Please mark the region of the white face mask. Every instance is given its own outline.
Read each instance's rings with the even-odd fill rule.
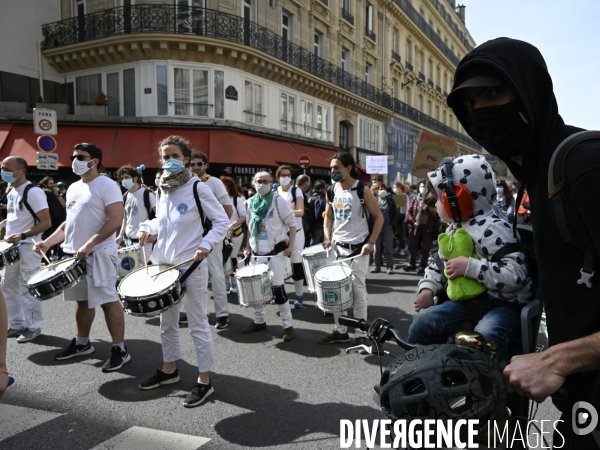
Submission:
[[[75,159],[72,164],[72,169],[73,171],[76,175],[81,176],[85,174],[92,169],[89,167],[88,166],[89,161],[80,161],[76,159]]]
[[[268,183],[264,183],[266,184],[260,184],[262,185],[255,184],[256,192],[262,196],[266,196],[264,195],[268,194],[271,189],[271,185]]]
[[[373,182],[372,185],[374,187],[378,187],[378,182]]]
[[[380,198],[386,198],[387,196],[387,192],[382,190],[378,192],[378,194]]]
[[[398,189],[396,188],[394,188],[393,191],[395,194],[398,194]]]
[[[280,185],[282,186],[286,186],[290,184],[291,182],[291,177],[281,177],[280,180]]]
[[[419,187],[419,192],[421,195],[425,194],[426,190],[425,187],[421,187],[420,189]]]

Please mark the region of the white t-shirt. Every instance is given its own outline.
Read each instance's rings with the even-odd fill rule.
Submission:
[[[278,193],[282,196],[281,197],[290,202],[292,210],[296,210],[298,209],[296,205],[293,200],[293,196],[292,192],[295,188],[296,200],[297,203],[299,197],[303,199],[303,194],[300,188],[298,188],[295,186],[291,186],[289,190],[286,192],[282,190],[278,189]],[[303,218],[295,216],[296,222],[297,231],[302,229],[303,225]],[[308,205],[304,205],[305,207]]]
[[[233,213],[229,223],[235,223],[241,217],[247,217],[247,212],[245,202],[245,197],[241,196],[237,198],[237,208],[233,201],[233,197],[230,197],[231,203],[233,209]]]
[[[74,254],[94,235],[98,233],[109,219],[106,209],[109,205],[123,202],[121,191],[117,183],[108,177],[100,175],[87,184],[80,180],[69,187],[66,196],[66,205],[67,213],[64,242],[62,246],[65,253]],[[100,249],[114,243],[114,236],[110,235],[106,240],[96,245],[94,249]]]
[[[149,219],[149,215],[144,203],[144,194],[146,190],[144,188],[140,188],[133,193],[129,192],[126,194],[124,207],[126,216],[126,225],[125,234],[130,238],[136,239],[136,235],[138,231],[140,223]],[[156,205],[156,198],[154,193],[150,192],[149,199],[150,207],[152,210]]]
[[[221,205],[225,206],[232,205],[232,202],[225,187],[223,183],[219,178],[211,176],[207,174],[203,177],[201,179],[210,189],[213,193]]]
[[[357,180],[350,190],[343,190],[338,182],[334,186],[334,198],[332,206],[334,215],[333,232],[332,240],[349,244],[359,244],[365,241],[369,233],[366,217],[363,217],[363,206],[358,196],[356,189],[358,182]]]
[[[23,194],[26,186],[33,183],[27,182],[17,188],[13,188],[7,195],[7,211],[6,234],[8,236],[15,234],[20,234],[34,227],[34,218],[24,204],[19,209],[19,203],[22,199]],[[32,187],[27,194],[27,201],[36,215],[40,211],[49,208],[46,196],[41,188]],[[30,236],[24,241],[29,243],[33,237],[38,241],[41,233],[36,236]]]
[[[289,241],[288,231],[290,227],[295,227],[295,222],[293,212],[288,202],[276,193],[275,193],[271,204],[266,216],[262,221],[259,233],[256,237],[250,232],[250,245],[253,251],[263,255],[271,252],[276,244],[282,241]],[[251,232],[252,212],[249,207],[247,214],[247,224]]]

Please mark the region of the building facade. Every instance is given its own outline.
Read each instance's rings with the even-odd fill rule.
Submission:
[[[352,152],[363,167],[367,155],[389,154],[389,178],[411,182],[410,171],[420,131],[424,129],[459,139],[459,155],[482,151],[465,133],[445,102],[457,63],[475,44],[464,24],[464,8],[449,0],[66,0],[48,2],[24,0],[33,10],[44,3],[31,20],[37,26],[44,85],[36,90],[36,72],[8,66],[0,71],[0,104],[26,98],[27,109],[35,106],[36,92],[47,103],[63,103],[59,119],[60,129],[102,127],[118,134],[122,128],[145,130],[146,136],[134,144],[174,131],[204,133],[198,149],[208,151],[211,162],[226,173],[248,165],[248,173],[234,174],[244,183],[255,169],[296,162],[299,154],[308,154],[314,162],[308,174],[328,178],[328,157],[339,148]],[[5,73],[29,78],[27,96],[6,87]],[[148,164],[147,154],[156,148],[140,148],[136,154],[111,144],[114,157],[125,154],[140,161],[122,161]],[[22,55],[34,51],[33,39],[21,43],[15,28],[14,41]],[[1,114],[17,126],[19,114]],[[5,155],[12,141],[8,139],[0,151]],[[240,146],[227,146],[228,138]]]

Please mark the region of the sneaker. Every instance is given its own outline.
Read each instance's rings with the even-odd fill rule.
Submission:
[[[183,403],[184,406],[188,408],[199,406],[209,396],[214,393],[214,390],[211,383],[208,384],[196,383],[192,389],[190,394],[186,398]]]
[[[294,307],[297,308],[303,308],[303,299],[302,297],[298,297],[296,301],[294,303]]]
[[[322,345],[326,345],[336,343],[342,343],[349,342],[349,336],[347,332],[343,334],[339,333],[339,331],[335,330],[333,332],[324,338],[319,341],[318,343]]]
[[[150,390],[155,389],[163,385],[173,384],[179,382],[180,379],[177,368],[173,373],[167,374],[161,370],[157,370],[153,376],[139,384],[139,388],[142,390]]]
[[[388,268],[387,273],[389,275],[394,274],[393,270],[392,268]]]
[[[289,327],[284,329],[283,341],[286,342],[290,341],[294,339],[295,335],[293,327]]]
[[[187,315],[185,312],[180,312],[179,325],[186,325],[188,324],[188,320]]]
[[[381,271],[380,267],[375,267],[369,272],[374,273],[380,273]]]
[[[367,345],[367,339],[363,337],[358,337],[360,338],[356,338],[356,345]],[[359,352],[358,353],[362,355],[365,355],[369,353],[366,350],[362,349],[357,351]]]
[[[218,329],[223,329],[227,328],[229,322],[228,317],[229,316],[224,316],[222,317],[217,317],[215,328]]]
[[[237,294],[238,292],[237,284],[233,283],[231,285],[230,293]]]
[[[94,352],[94,348],[91,344],[91,340],[85,345],[76,345],[76,338],[73,338],[70,345],[62,352],[54,356],[54,360],[64,360],[76,357],[90,354]]]
[[[41,328],[37,328],[39,329],[33,331],[27,330],[22,333],[17,339],[18,344],[19,343],[24,343],[29,342],[33,340],[38,337],[41,333]]]
[[[120,347],[116,346],[112,346],[111,351],[111,356],[102,367],[102,372],[109,372],[117,370],[130,360],[131,358],[127,350],[122,351]]]
[[[425,271],[424,268],[420,267],[418,269],[417,267],[416,273],[419,274],[424,274]]]
[[[416,267],[409,265],[408,265],[403,268],[404,271],[412,271],[416,270]]]
[[[401,249],[400,252],[400,256],[404,256],[406,255],[406,251],[405,249]]]
[[[253,323],[243,330],[242,329],[242,334],[247,334],[262,330],[266,330],[267,326],[266,323],[261,324],[257,324],[253,322]]]
[[[9,328],[7,331],[7,338],[18,337],[28,330],[26,328],[16,329]]]
[[[271,305],[275,305],[276,303],[276,299],[274,298],[272,298],[270,302]]]

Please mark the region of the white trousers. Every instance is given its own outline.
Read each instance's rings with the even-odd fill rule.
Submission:
[[[283,252],[272,258],[256,257],[252,256],[250,264],[269,264],[270,260],[270,267],[269,274],[272,286],[275,287],[280,287],[284,285],[284,280],[286,261]],[[281,320],[284,329],[294,326],[289,301],[287,301],[283,304],[278,304]],[[254,305],[254,323],[258,324],[262,324],[266,322],[264,305]]]
[[[300,230],[296,235],[294,245],[294,252],[291,256],[291,264],[302,263],[302,258],[300,252],[304,249],[305,243],[305,237],[304,230]],[[297,297],[303,297],[303,288],[304,280],[294,280],[295,293]]]
[[[41,267],[41,256],[33,251],[33,244],[28,242],[18,247],[20,259],[15,265],[5,267],[1,288],[3,294],[5,298],[9,327],[13,329],[19,329],[26,328],[31,331],[37,330],[42,326],[43,318],[43,302],[36,299],[27,289],[26,283]]]
[[[223,258],[222,252],[223,243],[219,241],[213,248],[207,259],[208,267],[208,273],[210,274],[216,317],[225,317],[229,315],[228,308],[226,285],[224,273]]]
[[[210,372],[215,366],[216,362],[214,345],[207,315],[208,292],[207,288],[208,280],[208,272],[207,265],[203,264],[194,271],[186,280],[186,294],[182,300],[188,317],[188,326],[196,349],[199,372]],[[179,315],[181,308],[181,302],[160,315],[161,336],[163,357],[163,362],[174,362],[182,358],[179,323]]]
[[[238,254],[239,252],[244,239],[244,235],[243,233],[239,235],[239,236],[231,238],[233,249],[232,248],[231,259],[237,258],[239,262]],[[232,285],[236,285],[237,282],[233,273],[230,276]],[[226,278],[226,282],[228,281]]]
[[[347,262],[350,266],[352,270],[352,283],[354,303],[353,309],[355,318],[367,320],[367,299],[366,280],[369,261],[369,255],[365,256],[360,256],[352,260]],[[333,312],[335,325],[334,329],[343,334],[347,332],[347,327],[339,324],[339,317],[346,314],[346,311],[338,312]],[[337,248],[339,253],[342,257],[351,254],[351,250],[338,246]],[[355,330],[355,337],[365,337],[367,333],[360,330]]]

